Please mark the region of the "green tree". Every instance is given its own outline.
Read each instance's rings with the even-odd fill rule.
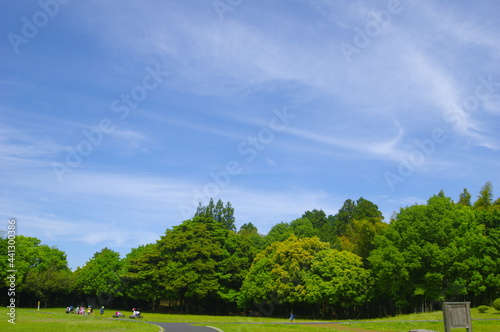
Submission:
[[[367,200],[362,197],[360,197],[356,202],[350,199],[347,199],[334,217],[334,221],[335,233],[338,236],[344,235],[348,230],[349,226],[353,220],[367,220],[374,224],[383,220],[383,215],[379,210],[377,205]]]
[[[490,181],[487,181],[480,190],[478,198],[474,204],[474,207],[480,209],[486,209],[492,206],[493,204],[493,190],[492,185]]]
[[[15,254],[13,262],[16,272],[16,289],[18,292],[22,292],[26,285],[24,281],[29,269],[35,267],[40,262],[41,258],[36,252],[38,248],[41,244],[41,240],[33,237],[28,237],[21,235],[17,235],[15,238]],[[6,278],[7,274],[7,270],[12,270],[9,267],[8,255],[0,255],[0,273],[3,273],[2,283],[7,286],[10,281]],[[7,253],[8,239],[5,235],[0,242],[4,253]]]
[[[160,272],[161,284],[165,291],[168,298],[180,301],[182,305],[182,310],[188,311],[211,301],[220,301],[227,304],[235,301],[236,291],[239,289],[245,273],[249,266],[252,255],[252,248],[250,239],[241,236],[227,229],[223,224],[203,215],[185,221],[180,225],[167,230],[158,242],[160,254]]]
[[[334,217],[334,221],[335,233],[338,236],[344,234],[347,230],[348,226],[352,220],[356,217],[356,202],[350,199],[347,199]]]
[[[215,205],[212,198],[211,198],[207,206],[203,206],[200,202],[194,217],[198,216],[211,218],[220,223],[224,225],[225,228],[229,230],[236,231],[235,221],[234,214],[234,208],[232,207],[230,202],[227,202],[225,207],[221,199],[219,199]]]
[[[371,290],[371,280],[369,270],[364,269],[361,257],[347,251],[340,251],[333,249],[326,249],[318,252],[312,261],[311,268],[306,278],[306,294],[305,298],[306,302],[317,305],[322,313],[322,317],[327,315],[327,305],[339,305],[342,307],[358,306],[364,304],[369,298],[369,294]]]
[[[25,278],[26,290],[32,292],[36,298],[42,301],[44,307],[47,307],[48,304],[55,296],[63,294],[69,294],[74,285],[74,275],[67,267],[63,269],[58,269],[55,267],[48,267],[50,268],[41,270],[34,268],[29,270]]]
[[[377,286],[381,296],[388,294],[398,307],[420,307],[429,308],[434,303],[456,297],[471,294],[481,295],[487,289],[480,265],[486,265],[488,270],[494,268],[484,256],[487,246],[487,239],[484,233],[484,228],[479,224],[473,211],[467,206],[453,204],[450,198],[443,196],[432,196],[426,205],[415,205],[402,209],[395,220],[393,220],[386,231],[375,239],[376,249],[372,251],[369,258],[373,272],[377,277]]]
[[[222,260],[218,264],[217,269],[220,280],[219,283],[220,286],[216,296],[223,301],[227,308],[235,309],[240,288],[253,260],[257,253],[258,247],[256,247],[256,238],[235,233],[231,231],[228,232],[223,244],[224,250],[224,255]]]
[[[306,238],[298,238],[292,234],[288,239],[282,242],[275,242],[257,255],[243,283],[239,301],[240,307],[247,307],[251,302],[264,303],[271,299],[275,305],[288,305],[292,307],[297,304],[314,305],[326,313],[326,305],[331,304],[346,306],[361,304],[366,298],[369,287],[369,271],[362,268],[361,258],[349,252],[331,249],[328,243],[320,241],[318,237]]]
[[[487,303],[496,297],[500,296],[500,291],[498,285],[500,285],[500,210],[496,209],[480,209],[474,211],[478,222],[484,230],[484,234],[486,238],[485,249],[480,251],[481,258],[477,263],[477,270],[480,274],[485,288],[483,303]]]
[[[312,222],[307,218],[300,218],[293,220],[290,224],[290,229],[293,234],[295,234],[298,238],[319,236],[319,230],[314,227]]]
[[[383,216],[379,209],[377,205],[361,197],[357,200],[356,205],[354,219],[361,220],[367,220],[371,222],[371,223],[375,223],[379,222],[383,220]]]
[[[280,222],[280,223],[275,224],[264,238],[265,246],[266,246],[270,245],[275,242],[280,242],[286,240],[292,233],[292,231],[289,223],[284,222]]]
[[[241,226],[238,234],[243,238],[247,238],[250,242],[252,252],[251,257],[252,261],[257,253],[264,249],[264,237],[258,233],[258,229],[251,223],[246,223]]]
[[[377,234],[381,234],[389,225],[379,220],[375,220],[371,221],[366,219],[358,220],[354,219],[351,223],[344,234],[339,237],[340,247],[341,249],[349,251],[361,257],[366,260],[371,252],[375,247],[374,239]]]
[[[29,297],[33,295],[38,299],[43,301],[43,305],[47,306],[48,302],[58,294],[62,295],[70,292],[73,280],[71,271],[68,269],[66,254],[62,251],[56,248],[41,244],[41,240],[33,237],[28,237],[18,234],[15,238],[15,258],[12,262],[14,266],[9,266],[8,255],[5,254],[0,256],[0,273],[5,286],[9,280],[6,278],[8,270],[16,270],[16,285],[17,305],[21,304],[19,294],[24,294]],[[4,232],[0,238],[0,249],[7,254],[8,240]]]
[[[114,297],[122,296],[122,278],[121,280],[123,262],[120,258],[119,253],[107,248],[103,248],[100,252],[96,252],[93,256],[83,267],[79,268],[75,271],[77,287],[81,293],[91,297],[99,304],[108,304],[112,301]]]
[[[133,248],[130,253],[126,256],[123,262],[123,272],[122,276],[126,289],[126,295],[135,300],[144,300],[149,302],[153,311],[155,311],[160,301],[165,294],[161,286],[160,273],[158,266],[160,262],[160,257],[157,244],[148,244],[142,245],[137,248]]]
[[[322,230],[328,222],[327,217],[324,211],[322,210],[317,210],[315,209],[311,211],[307,211],[300,217],[310,220],[314,228],[318,230]]]
[[[315,209],[311,211],[307,211],[303,214],[301,218],[310,220],[313,226],[318,232],[317,236],[324,242],[334,242],[335,236],[334,234],[335,230],[334,224],[334,220],[333,216],[326,216],[326,213],[322,210],[317,210]]]
[[[467,189],[464,189],[462,193],[460,195],[459,199],[458,204],[466,206],[471,206],[471,197],[472,197],[470,193],[469,193]]]
[[[310,268],[313,258],[319,251],[329,248],[328,243],[321,242],[318,237],[312,238],[305,238],[299,239],[295,235],[291,235],[288,239],[282,242],[274,242],[263,251],[257,255],[242,285],[239,304],[243,307],[254,301],[260,303],[265,302],[272,298],[275,303],[285,303],[292,304],[305,302],[306,289],[305,284],[305,277]]]

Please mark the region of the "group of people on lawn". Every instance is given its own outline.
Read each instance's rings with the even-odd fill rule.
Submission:
[[[77,306],[75,309],[72,305],[66,308],[66,313],[72,313],[86,315],[92,315],[93,313],[93,307],[89,305],[86,309],[83,305],[81,306]],[[135,308],[132,309],[133,313],[133,316],[139,317],[140,315],[140,311]],[[102,306],[100,310],[100,314],[103,315],[104,313],[104,306]],[[120,316],[122,316],[121,312],[117,311],[116,310],[115,315]]]
[[[82,304],[82,306],[78,306],[75,308],[72,306],[67,307],[66,309],[66,313],[72,313],[76,314],[89,315],[93,314],[93,307],[89,305],[86,309]],[[100,310],[100,314],[103,315],[104,313],[104,306],[102,306]]]

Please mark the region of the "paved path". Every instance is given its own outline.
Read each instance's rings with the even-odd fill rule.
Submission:
[[[162,327],[165,331],[166,332],[211,332],[222,331],[217,329],[208,327],[198,326],[194,326],[190,324],[186,323],[167,323],[149,322],[149,323]]]

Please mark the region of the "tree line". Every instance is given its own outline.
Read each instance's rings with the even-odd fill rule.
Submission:
[[[275,224],[266,235],[261,235],[252,223],[243,224],[238,230],[235,225],[234,210],[230,203],[212,200],[205,206],[201,204],[192,218],[170,228],[155,242],[134,248],[123,258],[116,252],[107,248],[95,253],[85,265],[72,272],[68,267],[65,253],[55,247],[44,246],[39,239],[20,235],[16,237],[17,304],[31,306],[40,299],[44,305],[63,305],[82,303],[128,308],[142,306],[142,310],[187,313],[260,315],[264,316],[283,315],[292,311],[311,317],[340,318],[376,317],[402,313],[437,310],[443,301],[471,301],[473,305],[489,305],[500,296],[500,199],[494,200],[491,182],[486,182],[473,203],[471,194],[465,188],[455,202],[442,191],[428,199],[425,204],[416,204],[402,208],[386,224],[377,205],[363,198],[346,200],[335,215],[327,215],[321,210],[306,211],[299,219]],[[7,256],[3,254],[0,258],[0,275],[5,282],[1,298],[4,303],[7,292]],[[0,251],[7,253],[7,239],[4,233],[0,238]]]

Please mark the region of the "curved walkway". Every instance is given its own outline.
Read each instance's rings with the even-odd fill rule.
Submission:
[[[165,323],[153,322],[149,322],[147,323],[153,324],[159,326],[163,328],[165,332],[214,332],[216,331],[223,332],[222,330],[210,327],[198,326],[194,326],[188,323]]]

